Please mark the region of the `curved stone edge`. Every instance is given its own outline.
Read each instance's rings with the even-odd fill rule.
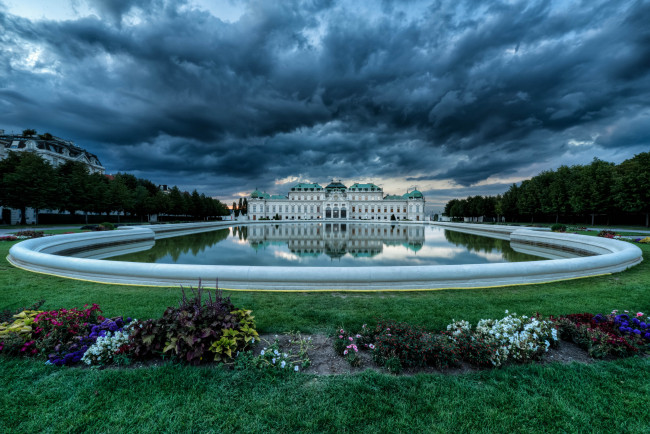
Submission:
[[[201,224],[159,225],[126,228],[114,231],[64,235],[27,240],[11,247],[7,260],[15,266],[27,270],[51,275],[95,282],[127,285],[160,286],[197,285],[200,279],[208,286],[218,279],[220,288],[236,290],[307,291],[345,290],[360,291],[430,290],[456,288],[476,288],[541,283],[607,274],[624,270],[643,261],[641,249],[631,244],[609,239],[531,230],[518,227],[501,227],[498,234],[493,229],[480,234],[485,236],[502,235],[509,230],[509,239],[518,242],[577,246],[598,256],[529,262],[468,265],[371,267],[271,267],[163,264],[124,262],[75,257],[58,256],[53,253],[76,248],[98,248],[98,253],[88,253],[94,258],[111,256],[125,252],[141,250],[158,238],[194,233],[243,224],[282,224],[286,222],[253,222],[224,222]],[[481,232],[477,225],[457,226],[453,224],[444,224],[448,229]]]

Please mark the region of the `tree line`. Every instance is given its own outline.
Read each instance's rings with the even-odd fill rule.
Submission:
[[[465,199],[452,199],[445,206],[443,214],[452,218],[489,219],[512,221],[585,223],[593,225],[597,216],[603,222],[608,225],[612,222],[639,223],[643,222],[648,227],[650,220],[650,151],[637,155],[617,165],[595,158],[589,165],[561,166],[556,170],[543,171],[529,180],[524,180],[520,185],[514,184],[505,193],[495,196],[472,196]]]
[[[119,219],[121,215],[139,219],[143,221],[153,214],[198,219],[206,219],[230,214],[228,208],[218,200],[200,194],[195,190],[191,193],[179,190],[175,185],[167,194],[160,190],[157,185],[148,180],[139,178],[127,173],[119,173],[112,177],[96,173],[89,173],[88,167],[80,162],[68,161],[61,165],[54,167],[40,156],[31,152],[9,152],[8,157],[0,161],[0,205],[21,210],[21,224],[26,224],[25,209],[69,211],[73,216],[78,211],[86,214],[86,223],[88,214],[107,214],[116,213]]]
[[[248,205],[247,198],[241,198],[240,196],[238,204],[236,201],[234,201],[231,208],[233,212],[235,217],[237,217],[241,214],[243,215],[247,215],[248,213]]]

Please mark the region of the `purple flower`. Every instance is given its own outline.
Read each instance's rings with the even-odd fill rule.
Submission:
[[[633,332],[634,333],[638,335],[642,334],[640,333],[642,332],[638,329],[634,329]]]

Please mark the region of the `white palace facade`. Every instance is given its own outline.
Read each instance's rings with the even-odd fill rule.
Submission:
[[[333,181],[324,188],[316,183],[300,183],[291,188],[287,196],[277,195],[271,195],[255,190],[251,195],[248,202],[248,215],[251,220],[269,219],[288,220],[315,220],[322,219],[345,220],[398,220],[423,221],[425,214],[425,199],[420,191],[414,190],[402,195],[385,195],[382,188],[372,183],[366,184],[356,183],[348,187],[337,181]]]

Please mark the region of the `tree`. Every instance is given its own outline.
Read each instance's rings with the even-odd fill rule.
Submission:
[[[519,193],[519,188],[516,184],[512,184],[508,191],[504,193],[499,204],[500,212],[508,221],[515,221],[519,214],[517,206]]]
[[[109,195],[109,181],[106,176],[98,173],[93,173],[89,175],[88,191],[89,199],[88,203],[81,209],[86,212],[93,212],[99,214],[104,213],[108,214],[110,212]]]
[[[645,215],[645,226],[649,227],[650,211],[650,151],[636,155],[631,159],[626,160],[619,165],[616,169],[616,180],[614,184],[613,194],[617,205],[620,209],[626,212],[641,213]]]
[[[131,203],[132,207],[131,212],[139,216],[141,223],[144,219],[144,216],[150,213],[149,205],[151,204],[149,200],[149,193],[147,189],[142,185],[138,185],[132,192],[132,199]]]
[[[31,152],[9,152],[9,156],[0,162],[0,203],[5,206],[21,210],[21,224],[26,224],[26,208],[30,207],[35,209],[38,216],[38,209],[49,208],[56,208],[58,204],[57,195],[57,180],[53,167],[38,155]]]
[[[608,163],[595,157],[591,164],[587,166],[580,166],[574,169],[576,172],[572,185],[570,196],[570,201],[576,213],[591,215],[591,225],[593,225],[596,214],[607,214],[609,218],[609,213],[613,204],[612,195],[612,189],[614,169],[613,163]]]
[[[204,209],[201,196],[199,194],[196,189],[191,193],[191,198],[189,202],[190,206],[190,213],[196,220],[202,217],[204,213]]]
[[[151,203],[147,206],[151,214],[169,214],[171,206],[171,202],[169,196],[162,191],[158,190],[154,196],[149,196],[148,201]]]
[[[534,222],[534,217],[536,213],[540,212],[539,195],[539,191],[535,182],[531,180],[524,180],[519,188],[517,200],[517,209],[520,214],[529,215],[531,219],[531,223]]]
[[[454,205],[458,202],[458,199],[452,199],[446,203],[443,213],[444,216],[446,216],[450,217],[451,215],[451,210]]]
[[[570,211],[569,193],[573,175],[572,169],[564,165],[559,167],[555,173],[555,175],[548,188],[549,203],[548,208],[549,212],[554,213],[556,217],[555,222],[559,222],[560,215],[564,215]]]
[[[117,211],[118,223],[120,222],[120,213],[124,213],[128,209],[132,209],[134,200],[132,193],[128,188],[122,177],[116,176],[109,184],[109,197],[110,211]]]
[[[73,161],[67,161],[55,169],[59,183],[59,187],[58,196],[60,201],[58,209],[68,211],[72,216],[79,210],[88,211],[88,205],[91,201],[91,190],[89,186],[90,177],[88,168],[84,163]],[[86,224],[87,222],[87,214],[86,216]]]
[[[26,129],[22,131],[22,135],[25,137],[36,135],[36,130],[32,129]]]
[[[176,185],[170,189],[169,197],[170,207],[170,213],[177,216],[184,214],[184,203],[182,194]]]

